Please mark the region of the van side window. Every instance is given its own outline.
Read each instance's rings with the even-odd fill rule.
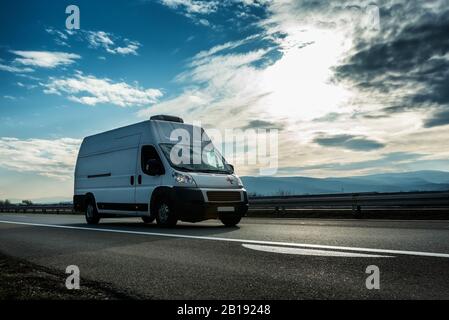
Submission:
[[[161,172],[160,173],[161,175],[165,173],[165,171],[161,160],[154,146],[146,145],[148,146],[143,146],[141,152],[141,165],[142,171],[146,174],[151,175],[155,175],[150,171],[152,171],[149,165],[150,160],[152,160],[156,162],[159,167]]]

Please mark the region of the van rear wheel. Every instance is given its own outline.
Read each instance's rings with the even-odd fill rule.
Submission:
[[[174,227],[177,223],[177,218],[174,211],[173,211],[171,206],[167,200],[166,199],[162,199],[157,202],[157,203],[155,207],[157,224],[162,227]]]
[[[233,227],[237,225],[241,220],[242,217],[241,216],[231,215],[223,215],[219,217],[219,218],[223,224],[227,227]]]
[[[86,222],[91,225],[95,225],[99,223],[100,219],[97,209],[93,201],[89,201],[86,205],[85,214]]]

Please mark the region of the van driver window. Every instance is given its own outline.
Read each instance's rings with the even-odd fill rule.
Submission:
[[[141,163],[142,171],[146,174],[152,175],[151,174],[150,172],[149,161],[154,159],[163,171],[163,165],[158,154],[156,150],[153,146],[144,146],[142,147],[141,156]]]

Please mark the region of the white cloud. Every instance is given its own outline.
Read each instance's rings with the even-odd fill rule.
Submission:
[[[81,140],[78,139],[64,138],[52,140],[44,139],[31,139],[21,140],[16,138],[2,137],[0,140],[0,167],[10,170],[22,172],[30,172],[49,177],[66,180],[72,177],[77,154]]]
[[[49,83],[44,84],[44,92],[48,94],[68,94],[68,98],[73,101],[88,105],[92,105],[108,103],[122,107],[133,106],[138,106],[156,103],[163,94],[159,89],[146,89],[136,86],[134,87],[124,82],[119,82],[115,83],[111,80],[106,78],[101,79],[93,76],[86,76],[81,73],[77,73],[73,78],[51,78]]]
[[[261,71],[251,64],[258,61],[267,53],[264,49],[251,52],[240,54],[230,54],[222,56],[215,56],[192,61],[189,65],[190,69],[177,76],[176,80],[181,83],[195,84],[187,86],[186,90],[179,96],[156,104],[139,112],[140,116],[145,118],[153,114],[164,113],[180,115],[188,121],[201,120],[206,125],[221,129],[244,127],[250,119],[256,118],[260,119],[264,117],[264,101],[271,93],[258,85]]]
[[[241,40],[233,41],[218,45],[215,46],[207,50],[204,50],[195,55],[192,60],[199,60],[216,54],[222,52],[226,50],[234,49],[245,44],[252,40],[256,39],[259,35],[253,35]]]
[[[195,24],[214,28],[214,25],[210,21],[205,18],[205,16],[217,12],[221,6],[225,5],[228,1],[218,1],[212,0],[208,1],[198,0],[160,0],[159,2],[163,5],[178,12],[179,13],[192,20]]]
[[[38,85],[25,84],[21,82],[17,82],[16,84],[18,84],[16,85],[22,88],[26,88],[30,90],[36,88],[37,86]]]
[[[0,70],[3,71],[14,73],[24,73],[33,72],[34,70],[30,68],[22,68],[14,66],[4,65],[5,64],[0,64]]]
[[[109,53],[114,54],[127,55],[131,54],[133,55],[137,55],[137,50],[142,46],[138,41],[131,41],[127,39],[122,40],[123,45],[117,45],[113,39],[114,38],[118,38],[111,34],[103,31],[87,31],[87,40],[92,47],[96,48],[100,47],[105,49]]]
[[[214,0],[160,0],[160,3],[172,9],[176,10],[180,10],[187,14],[191,15],[196,14],[200,14],[205,15],[214,13],[218,11],[220,7],[224,7],[228,6],[233,3],[240,3],[245,6],[249,6],[260,7],[266,5],[273,0],[222,0],[218,1]]]
[[[137,50],[139,49],[140,45],[140,43],[133,41],[134,42],[129,42],[126,46],[122,47],[117,47],[110,49],[108,49],[108,52],[116,54],[125,55],[131,54],[133,55],[137,55]]]
[[[240,2],[246,6],[255,6],[257,7],[265,5],[269,3],[274,0],[233,0],[236,2]]]
[[[83,31],[85,30],[74,31],[68,30],[60,31],[53,28],[47,28],[46,32],[54,36],[55,36],[55,42],[60,45],[70,47],[70,40],[74,38],[79,41],[86,41],[91,48],[100,48],[111,54],[126,55],[137,55],[141,44],[137,41],[130,40],[119,36],[109,32],[101,31]]]
[[[73,64],[76,60],[82,58],[79,55],[71,53],[60,52],[38,51],[10,51],[16,55],[20,58],[15,58],[14,62],[18,64],[29,66],[39,67],[44,68],[54,68],[61,65],[68,65]]]
[[[90,31],[89,30],[87,38],[89,42],[89,44],[95,47],[104,46],[102,47],[107,47],[113,45],[114,45],[114,43],[110,37],[107,32],[101,31],[96,32]]]
[[[46,32],[53,35],[57,35],[59,37],[64,40],[67,40],[69,34],[67,34],[58,30],[56,30],[52,28],[48,28],[47,27]]]
[[[220,1],[212,1],[190,0],[161,0],[162,4],[172,9],[182,9],[188,13],[203,14],[209,14],[216,11]]]
[[[211,24],[207,19],[201,18],[203,19],[200,19],[196,22],[199,24],[207,27],[211,26]]]
[[[58,45],[70,47],[70,46],[67,42],[68,39],[70,34],[57,30],[53,28],[47,28],[46,31],[48,33],[55,36],[55,41]],[[70,30],[66,30],[66,32],[68,31]]]
[[[190,110],[189,118],[195,119],[195,115],[200,115],[201,113],[200,109],[206,108],[213,101],[213,97],[205,91],[190,89],[192,90],[187,90],[182,94],[177,97],[156,104],[151,107],[146,109],[142,109],[138,111],[138,115],[143,118],[147,118],[151,115],[163,113],[176,115],[182,111],[184,115],[185,110]],[[180,109],[181,105],[183,107]]]

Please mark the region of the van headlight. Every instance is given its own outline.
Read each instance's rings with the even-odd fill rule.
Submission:
[[[191,184],[195,185],[196,184],[194,180],[190,175],[186,174],[182,174],[174,171],[172,175],[175,181],[180,184]]]

